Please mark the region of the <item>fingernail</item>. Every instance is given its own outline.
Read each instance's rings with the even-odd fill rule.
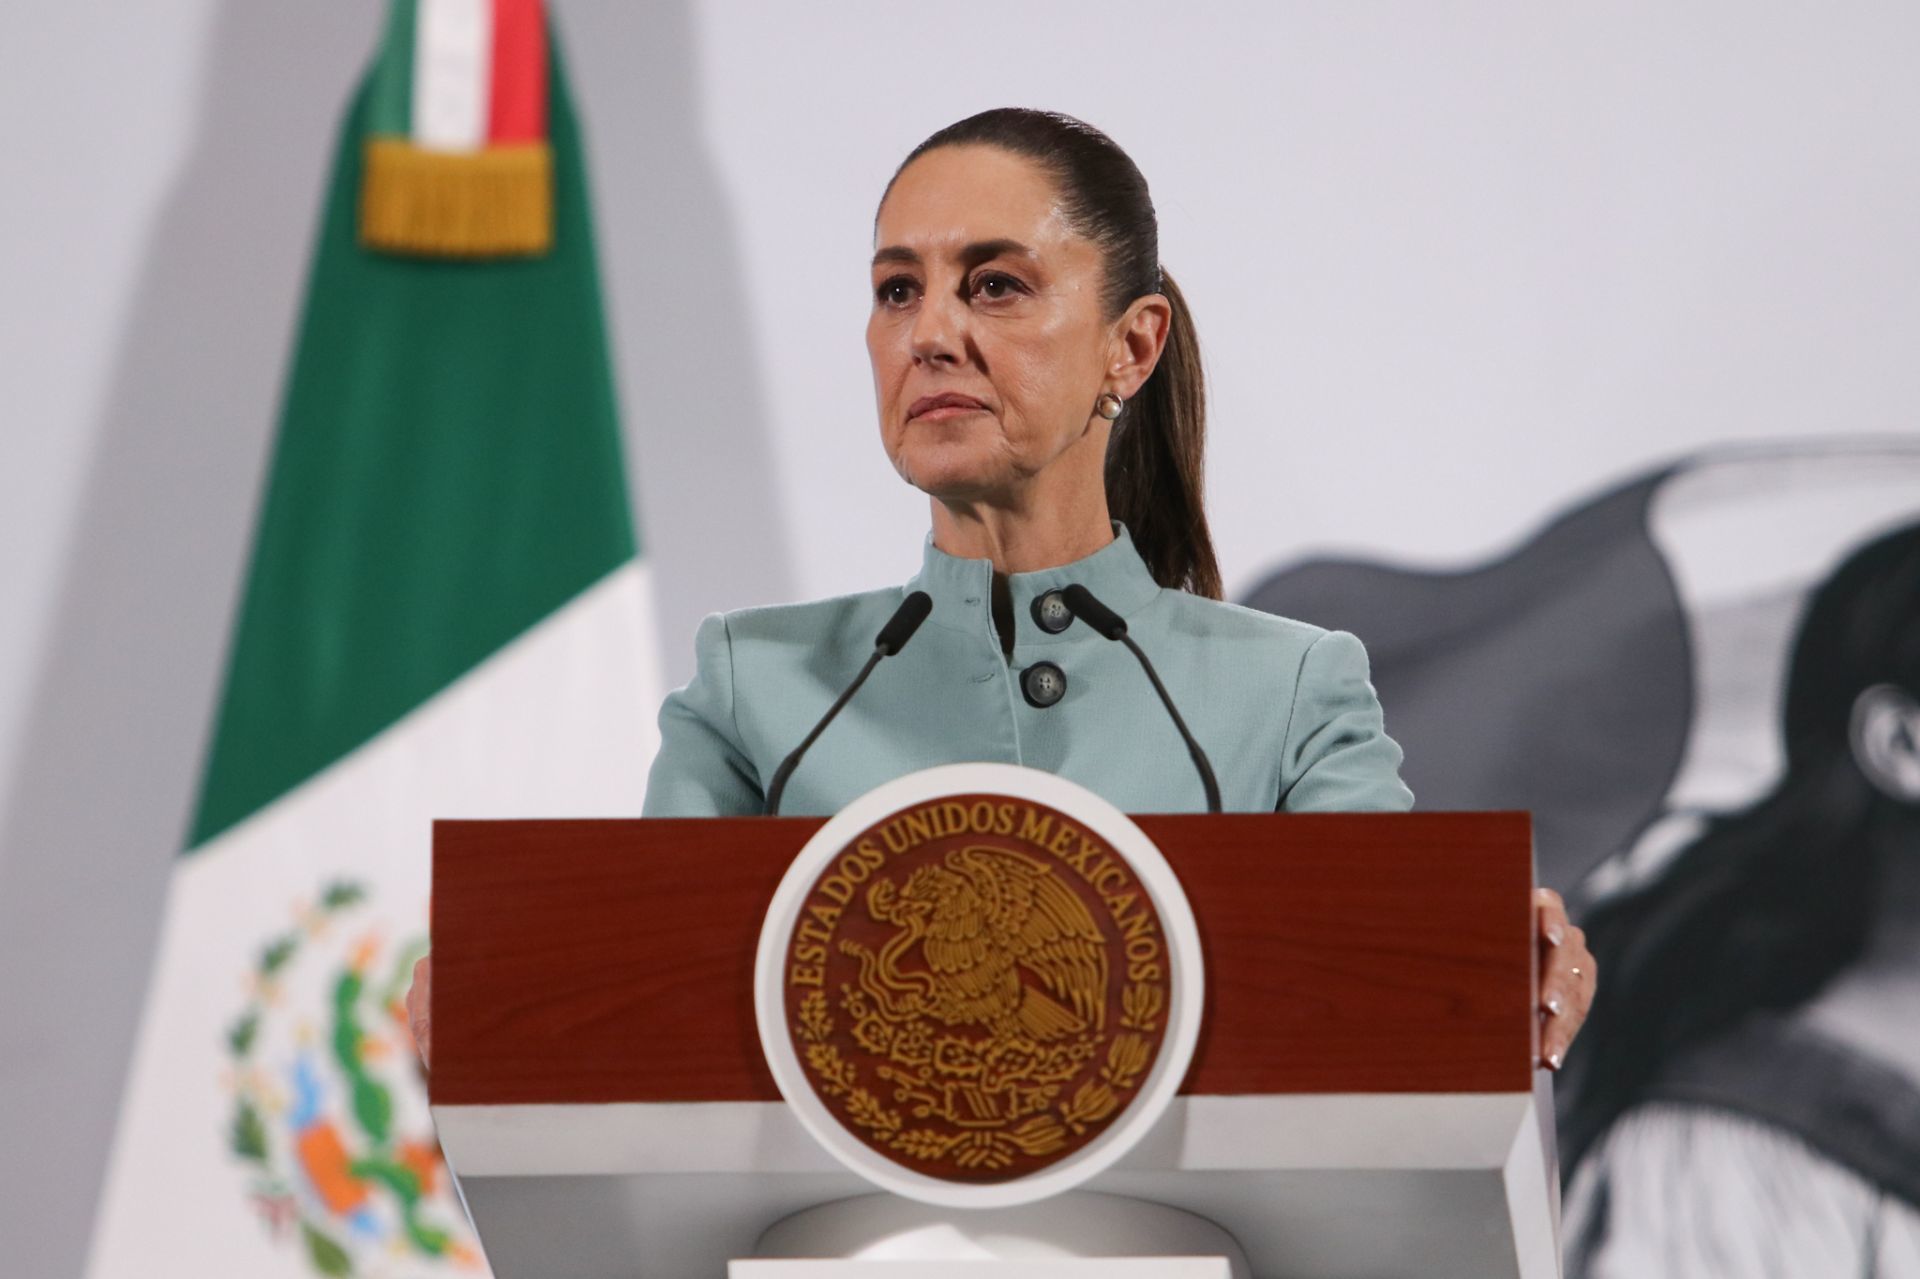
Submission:
[[[1548,997],[1545,1001],[1545,1006],[1549,1012],[1556,1016],[1560,1015],[1563,1010],[1563,1003],[1560,997],[1556,994]]]
[[[1557,922],[1549,925],[1546,931],[1546,935],[1551,944],[1557,946],[1564,942],[1564,927]]]
[[[1548,1054],[1546,1061],[1550,1069],[1556,1072],[1560,1070],[1562,1063],[1562,1054],[1559,1050]]]

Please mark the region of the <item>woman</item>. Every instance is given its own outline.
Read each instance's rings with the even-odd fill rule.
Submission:
[[[884,663],[790,777],[781,811],[828,814],[881,782],[935,764],[981,759],[1026,764],[1079,782],[1130,812],[1200,809],[1204,793],[1176,729],[1132,655],[1073,618],[1058,592],[1076,582],[1125,619],[1214,764],[1228,810],[1406,810],[1413,798],[1398,776],[1401,750],[1385,733],[1362,646],[1354,637],[1219,602],[1220,580],[1202,506],[1204,395],[1195,330],[1179,291],[1159,267],[1156,220],[1144,177],[1105,134],[1063,115],[1008,108],[975,115],[935,134],[908,155],[883,194],[876,216],[868,342],[884,449],[902,479],[929,494],[932,524],[920,572],[902,588],[708,617],[697,634],[697,676],[666,700],[644,811],[649,816],[745,815],[763,812],[766,782],[872,651],[875,635],[911,590],[932,596],[932,615],[902,652]],[[1542,894],[1544,1058],[1555,1069],[1592,992],[1593,963],[1554,895]]]
[[[1885,535],[1855,552],[1809,601],[1795,637],[1783,711],[1786,770],[1774,790],[1748,809],[1714,821],[1653,883],[1595,909],[1588,923],[1613,980],[1593,1012],[1600,1031],[1575,1057],[1563,1100],[1563,1156],[1572,1175],[1568,1199],[1569,1274],[1589,1279],[1695,1275],[1920,1276],[1920,880],[1920,524]]]

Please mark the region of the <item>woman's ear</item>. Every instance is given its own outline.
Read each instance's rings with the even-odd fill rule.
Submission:
[[[1171,305],[1162,294],[1150,294],[1135,300],[1115,323],[1105,387],[1125,400],[1130,400],[1150,376],[1160,357],[1167,339],[1171,317]]]
[[[1920,701],[1900,686],[1882,683],[1863,690],[1854,701],[1850,723],[1850,740],[1855,763],[1875,787],[1898,802],[1920,806]]]

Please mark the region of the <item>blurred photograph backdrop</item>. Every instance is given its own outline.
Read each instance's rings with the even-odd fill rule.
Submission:
[[[1533,808],[1542,872],[1610,942],[1622,1000],[1605,1021],[1624,1055],[1573,1063],[1560,1085],[1572,1274],[1744,1273],[1752,1256],[1789,1248],[1795,1274],[1920,1274],[1920,990],[1915,798],[1900,791],[1903,716],[1920,692],[1912,525],[1920,524],[1920,80],[1910,74],[1920,12],[1897,3],[1559,6],[976,4],[959,13],[892,6],[552,2],[552,24],[579,121],[618,447],[643,572],[620,686],[637,706],[691,675],[693,627],[706,612],[897,583],[917,567],[927,513],[879,451],[863,339],[874,201],[901,157],[936,127],[995,104],[1052,107],[1094,122],[1130,151],[1154,189],[1165,265],[1192,302],[1211,391],[1209,506],[1230,597],[1361,635],[1420,806]],[[276,1081],[263,1136],[237,1119],[234,1043],[181,1043],[206,1065],[180,1080],[184,1177],[135,1176],[128,1120],[176,895],[224,702],[343,121],[390,16],[381,0],[286,8],[220,0],[36,6],[0,42],[0,162],[13,177],[0,246],[0,591],[0,1234],[25,1275],[193,1274],[238,1255],[257,1273],[482,1273],[483,1261],[415,1212],[432,1156],[392,1134],[395,1171],[383,1182],[314,1134],[332,1079]],[[257,1052],[299,1057],[301,1009],[380,985],[425,927],[411,896],[375,929],[328,885],[337,850],[303,844],[301,890],[263,881],[196,925],[241,960],[203,996],[216,1019],[283,1008]],[[648,724],[625,738],[631,771],[598,778],[580,804],[639,811]],[[365,1076],[406,1121],[420,1089],[392,1036]],[[319,967],[267,956],[290,928],[335,948]],[[547,631],[532,618],[492,656],[530,671]],[[394,873],[419,887],[427,850],[403,840]],[[260,1156],[286,1149],[284,1184],[264,1188]],[[1859,719],[1890,725],[1881,756],[1853,730]],[[1687,1000],[1662,1000],[1680,973],[1705,975]]]

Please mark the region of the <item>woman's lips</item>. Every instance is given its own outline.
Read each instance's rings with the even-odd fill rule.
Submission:
[[[937,396],[922,397],[911,405],[908,415],[908,420],[940,421],[970,413],[984,411],[985,407],[981,402],[971,397],[948,393]]]

